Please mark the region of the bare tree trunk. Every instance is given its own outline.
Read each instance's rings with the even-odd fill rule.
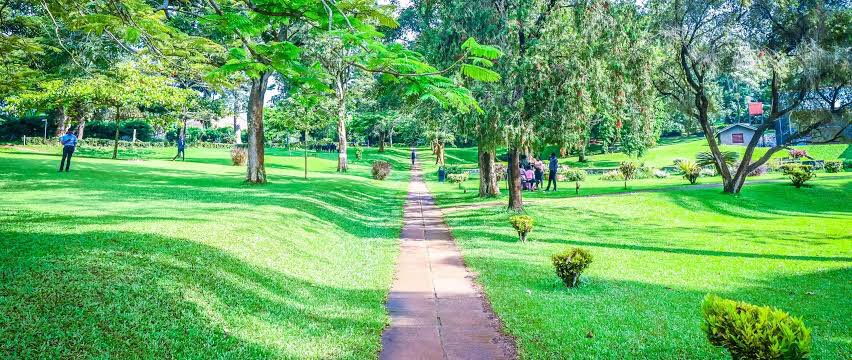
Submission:
[[[113,156],[112,154],[112,159],[117,159],[117,154],[119,137],[120,133],[119,134],[120,128],[120,111],[118,107],[116,107],[115,122],[116,127],[115,130]]]
[[[265,93],[268,83],[270,73],[262,73],[259,78],[252,79],[247,112],[248,150],[247,169],[246,181],[250,183],[266,183],[266,176],[264,162],[264,150],[263,107]]]
[[[385,133],[383,132],[382,131],[379,135],[379,147],[378,152],[384,152],[385,150]]]
[[[445,144],[441,143],[437,143],[435,147],[436,160],[436,164],[440,166],[444,166],[445,164]]]
[[[85,120],[81,118],[77,128],[77,136],[78,140],[83,140],[85,127],[86,125],[86,120]]]
[[[55,134],[59,137],[63,136],[68,128],[68,121],[64,106],[60,106],[57,110],[57,126]]]
[[[304,179],[307,180],[308,176],[308,130],[306,129],[305,128],[304,133],[304,134],[305,143],[303,155],[304,153]]]
[[[508,183],[509,199],[508,210],[519,212],[523,210],[522,190],[521,181],[521,175],[519,165],[519,151],[517,147],[511,147],[509,151],[509,176]]]
[[[338,113],[338,145],[339,149],[337,172],[345,172],[348,170],[347,127],[346,129],[347,113],[345,98],[345,85],[339,76],[336,80],[337,85],[336,89]]]
[[[233,112],[234,110],[233,119],[233,124],[235,140],[235,144],[242,144],[241,136],[241,132],[240,125],[238,120],[239,106],[239,102],[238,93],[235,89],[234,93],[234,97]]]
[[[481,145],[479,145],[479,162],[480,176],[479,197],[491,197],[499,195],[500,193],[499,187],[497,181],[497,177],[495,163],[494,149],[487,149]]]

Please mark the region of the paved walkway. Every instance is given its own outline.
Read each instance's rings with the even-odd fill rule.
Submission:
[[[493,315],[487,302],[474,284],[439,210],[425,185],[419,165],[413,169],[407,200],[405,204],[401,246],[401,252],[397,262],[396,275],[386,306],[391,318],[391,325],[384,330],[380,359],[510,359],[514,357],[514,345],[512,340],[498,332],[499,322]]]

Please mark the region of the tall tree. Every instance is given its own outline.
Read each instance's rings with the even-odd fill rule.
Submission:
[[[842,1],[778,1],[762,0],[746,3],[730,0],[704,0],[653,3],[658,18],[662,20],[663,30],[674,55],[659,69],[664,78],[657,84],[661,92],[677,100],[686,113],[694,117],[702,128],[717,170],[722,176],[724,191],[730,193],[740,193],[748,174],[764,164],[777,152],[823,128],[835,120],[829,115],[799,125],[797,133],[787,137],[768,150],[763,156],[753,160],[754,151],[763,135],[778,122],[800,106],[806,98],[822,92],[827,84],[825,70],[831,73],[849,62],[849,34],[846,30],[845,40],[824,42],[829,29],[849,29],[849,17],[837,14],[848,12]],[[743,74],[760,79],[760,86],[770,104],[770,111],[746,147],[739,166],[729,168],[716,140],[716,130],[710,115],[714,104],[718,103],[715,81],[724,74]],[[820,53],[835,53],[845,54],[838,58],[817,56]],[[849,127],[848,119],[841,125],[839,134]],[[821,64],[814,59],[829,61]],[[840,107],[841,111],[847,108],[847,104]]]

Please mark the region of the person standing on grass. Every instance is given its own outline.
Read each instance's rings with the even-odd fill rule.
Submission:
[[[63,145],[63,149],[59,172],[65,171],[69,173],[70,169],[71,158],[75,150],[77,143],[77,137],[73,133],[73,131],[69,129],[60,139],[60,143]]]
[[[173,159],[174,162],[177,158],[177,157],[181,157],[182,161],[185,161],[185,157],[184,153],[185,149],[185,140],[183,137],[179,137],[177,144],[178,149],[178,153],[176,155]]]
[[[415,150],[412,150],[411,153],[411,165],[414,166],[415,164],[416,158],[416,154]]]
[[[550,186],[552,182],[553,185],[553,191],[557,191],[556,180],[556,175],[558,168],[558,161],[555,152],[552,152],[550,156],[549,163],[549,174],[548,183],[547,187],[545,191],[550,191]]]

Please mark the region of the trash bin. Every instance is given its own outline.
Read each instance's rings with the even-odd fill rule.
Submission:
[[[438,181],[440,182],[444,182],[446,179],[446,171],[443,167],[438,169]]]

